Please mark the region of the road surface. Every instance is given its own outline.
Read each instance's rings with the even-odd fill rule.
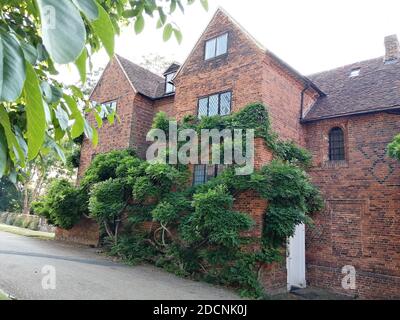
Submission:
[[[204,299],[217,300],[224,299],[228,300],[239,298],[234,292],[210,285],[180,278],[151,266],[140,266],[132,267],[117,263],[97,254],[94,249],[73,246],[49,240],[43,240],[25,237],[0,231],[0,289],[18,299],[33,299],[37,300],[46,299],[56,300],[61,299],[71,300],[78,299],[92,299],[145,300],[149,299],[158,300],[168,299],[166,300],[182,299],[193,300]]]

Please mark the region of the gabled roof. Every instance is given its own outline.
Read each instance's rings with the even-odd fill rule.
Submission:
[[[324,92],[319,89],[312,81],[303,75],[266,48],[257,40],[238,22],[224,9],[220,6],[215,13],[207,26],[189,55],[186,59],[184,63],[179,69],[175,77],[182,71],[186,63],[195,50],[199,45],[203,38],[206,32],[219,13],[227,17],[255,46],[270,57],[274,61],[280,66],[284,69],[295,78],[306,85],[314,89],[319,95],[323,96]]]
[[[367,113],[400,108],[400,61],[384,64],[384,57],[377,58],[352,64],[332,70],[314,74],[309,77],[317,86],[326,93],[326,97],[321,97],[306,115],[303,120],[305,122],[356,114]],[[350,77],[350,73],[356,69],[361,69],[358,76]]]
[[[138,65],[116,54],[116,57],[130,82],[135,90],[140,93],[152,99],[155,99],[163,96],[165,92],[165,79]]]
[[[173,63],[167,68],[163,74],[166,75],[172,73],[177,72],[181,66],[179,63],[175,62]]]

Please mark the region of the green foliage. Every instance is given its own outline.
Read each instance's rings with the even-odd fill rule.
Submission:
[[[112,220],[119,219],[126,205],[126,197],[124,191],[124,186],[122,182],[118,179],[110,179],[96,184],[91,188],[89,206],[90,215],[97,220],[101,222],[107,221],[108,222]]]
[[[193,197],[194,212],[188,216],[181,228],[181,233],[182,239],[191,244],[202,242],[208,240],[210,244],[221,245],[227,247],[238,247],[242,244],[242,240],[240,236],[241,232],[249,230],[252,225],[252,220],[248,215],[238,212],[232,210],[234,200],[232,195],[228,193],[226,186],[221,185],[202,193],[196,193]]]
[[[12,182],[5,178],[1,178],[0,181],[0,212],[3,211],[16,211],[21,209],[22,205],[22,196],[20,192]]]
[[[392,143],[389,144],[388,148],[388,152],[389,156],[395,159],[400,160],[400,135],[397,135],[394,139]]]
[[[49,189],[46,196],[39,202],[35,203],[33,207],[34,213],[43,216],[49,220],[49,222],[64,229],[71,229],[79,220],[82,214],[80,210],[82,206],[81,199],[78,194],[78,190],[68,181],[64,179],[54,180]]]
[[[114,55],[115,36],[120,33],[120,27],[133,25],[136,33],[142,32],[145,26],[145,17],[158,18],[157,28],[163,29],[162,36],[166,41],[174,35],[179,44],[182,40],[182,34],[178,27],[170,21],[170,16],[178,9],[184,13],[184,5],[192,5],[196,0],[141,0],[133,1],[121,0],[117,1],[105,0],[28,0],[24,1],[10,0],[2,0],[0,7],[0,82],[0,179],[3,175],[12,176],[19,175],[21,170],[25,168],[27,162],[35,159],[50,149],[64,159],[60,143],[63,138],[73,139],[83,134],[97,146],[98,134],[95,127],[90,124],[82,114],[91,112],[97,118],[101,111],[99,106],[92,104],[81,90],[75,86],[66,86],[56,80],[59,65],[74,64],[78,70],[83,84],[87,81],[87,67],[93,54],[104,48],[111,59]],[[16,113],[25,119],[22,123],[12,116]],[[207,8],[207,0],[200,0],[202,7]]]
[[[80,149],[74,149],[67,157],[66,159],[66,163],[69,168],[73,168],[74,169],[79,168],[80,163],[81,151]]]
[[[128,161],[134,161],[134,151],[130,150],[125,150],[121,151],[113,151],[109,153],[97,155],[93,160],[90,166],[87,170],[81,182],[81,187],[88,189],[96,183],[104,181],[110,179],[117,178],[117,169],[122,166]],[[120,175],[122,172],[120,168]]]

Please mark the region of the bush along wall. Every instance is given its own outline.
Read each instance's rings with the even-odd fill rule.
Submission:
[[[64,228],[71,227],[81,214],[91,216],[102,226],[105,236],[104,243],[111,253],[131,263],[149,262],[177,274],[237,288],[244,297],[260,297],[263,293],[258,277],[262,264],[279,261],[286,239],[294,234],[295,226],[300,223],[311,223],[310,214],[321,209],[322,201],[319,192],[311,183],[305,170],[312,160],[310,154],[293,143],[281,141],[271,130],[266,108],[260,104],[251,104],[238,113],[224,117],[205,117],[200,120],[187,116],[179,125],[179,130],[190,128],[199,132],[203,129],[255,129],[256,137],[262,137],[269,149],[273,151],[275,160],[249,176],[235,176],[235,166],[229,167],[216,178],[203,185],[190,187],[190,172],[186,166],[148,163],[136,157],[132,150],[116,151],[96,156],[77,189],[63,182],[55,185],[57,196],[51,190],[45,199],[37,205],[39,213],[47,216],[54,223]],[[257,250],[248,250],[248,245],[261,241],[250,236],[254,223],[248,214],[233,210],[236,195],[251,189],[269,202],[261,244]],[[156,115],[153,128],[167,129],[169,120],[164,113]]]

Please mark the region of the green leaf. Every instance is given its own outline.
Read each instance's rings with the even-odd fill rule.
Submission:
[[[84,131],[85,121],[79,109],[75,100],[71,97],[65,94],[64,93],[64,98],[71,111],[72,118],[75,119],[74,125],[72,126],[71,133],[72,139],[74,139],[80,136]]]
[[[82,11],[87,18],[91,21],[96,20],[99,16],[99,10],[98,10],[96,2],[93,0],[72,0],[74,4],[78,7],[80,11]]]
[[[79,11],[72,3],[70,0],[37,0],[41,18],[42,28],[42,34],[43,42],[52,59],[57,63],[62,64],[67,64],[75,61],[81,53],[84,47],[86,39],[86,31],[85,26]]]
[[[29,61],[34,66],[38,58],[38,53],[35,47],[28,43],[23,41],[21,41],[21,47],[23,51],[25,59]]]
[[[114,39],[115,31],[112,23],[108,14],[103,7],[98,4],[99,16],[96,20],[91,23],[94,30],[97,35],[101,40],[110,58],[114,57]]]
[[[98,135],[98,131],[94,128],[92,126],[92,132],[93,130],[92,137],[93,135],[92,144],[95,149],[98,145],[99,139]]]
[[[65,131],[69,126],[69,116],[67,112],[65,111],[61,105],[58,105],[56,109],[55,110],[55,114],[59,124],[62,130]]]
[[[209,10],[208,0],[200,0],[201,3],[204,9],[207,11]]]
[[[40,85],[43,94],[45,98],[46,102],[51,103],[52,101],[52,91],[51,87],[48,82],[44,81],[42,81]]]
[[[9,154],[15,164],[19,161],[18,160],[21,162],[21,166],[24,167],[25,165],[25,161],[23,151],[18,143],[18,142],[11,128],[11,125],[9,117],[7,112],[3,105],[0,104],[0,124],[3,128],[6,138],[9,151]]]
[[[75,66],[76,65],[80,75],[81,81],[83,83],[85,83],[87,78],[86,71],[87,52],[87,50],[85,47],[81,54],[79,57],[75,62]]]
[[[180,30],[175,29],[173,30],[176,40],[177,38],[178,43],[181,44],[182,42],[183,37],[182,36],[182,32],[181,34]]]
[[[45,140],[46,124],[46,119],[43,101],[38,79],[33,67],[27,62],[26,65],[26,80],[24,88],[24,95],[26,103],[27,128],[28,150],[28,159],[31,160],[36,157]]]
[[[8,157],[7,150],[7,143],[5,135],[3,130],[1,126],[0,129],[0,178],[5,174],[7,167],[7,161]]]
[[[138,15],[140,16],[137,16],[134,26],[135,32],[137,34],[141,33],[143,30],[145,25],[145,21],[143,16],[142,15]]]
[[[163,38],[164,41],[168,41],[171,37],[172,36],[173,28],[171,24],[170,23],[168,24],[164,27]]]
[[[26,75],[25,70],[25,65],[23,52],[19,44],[14,37],[7,33],[0,31],[0,102],[5,101],[9,102],[17,100],[21,94],[24,84]]]

